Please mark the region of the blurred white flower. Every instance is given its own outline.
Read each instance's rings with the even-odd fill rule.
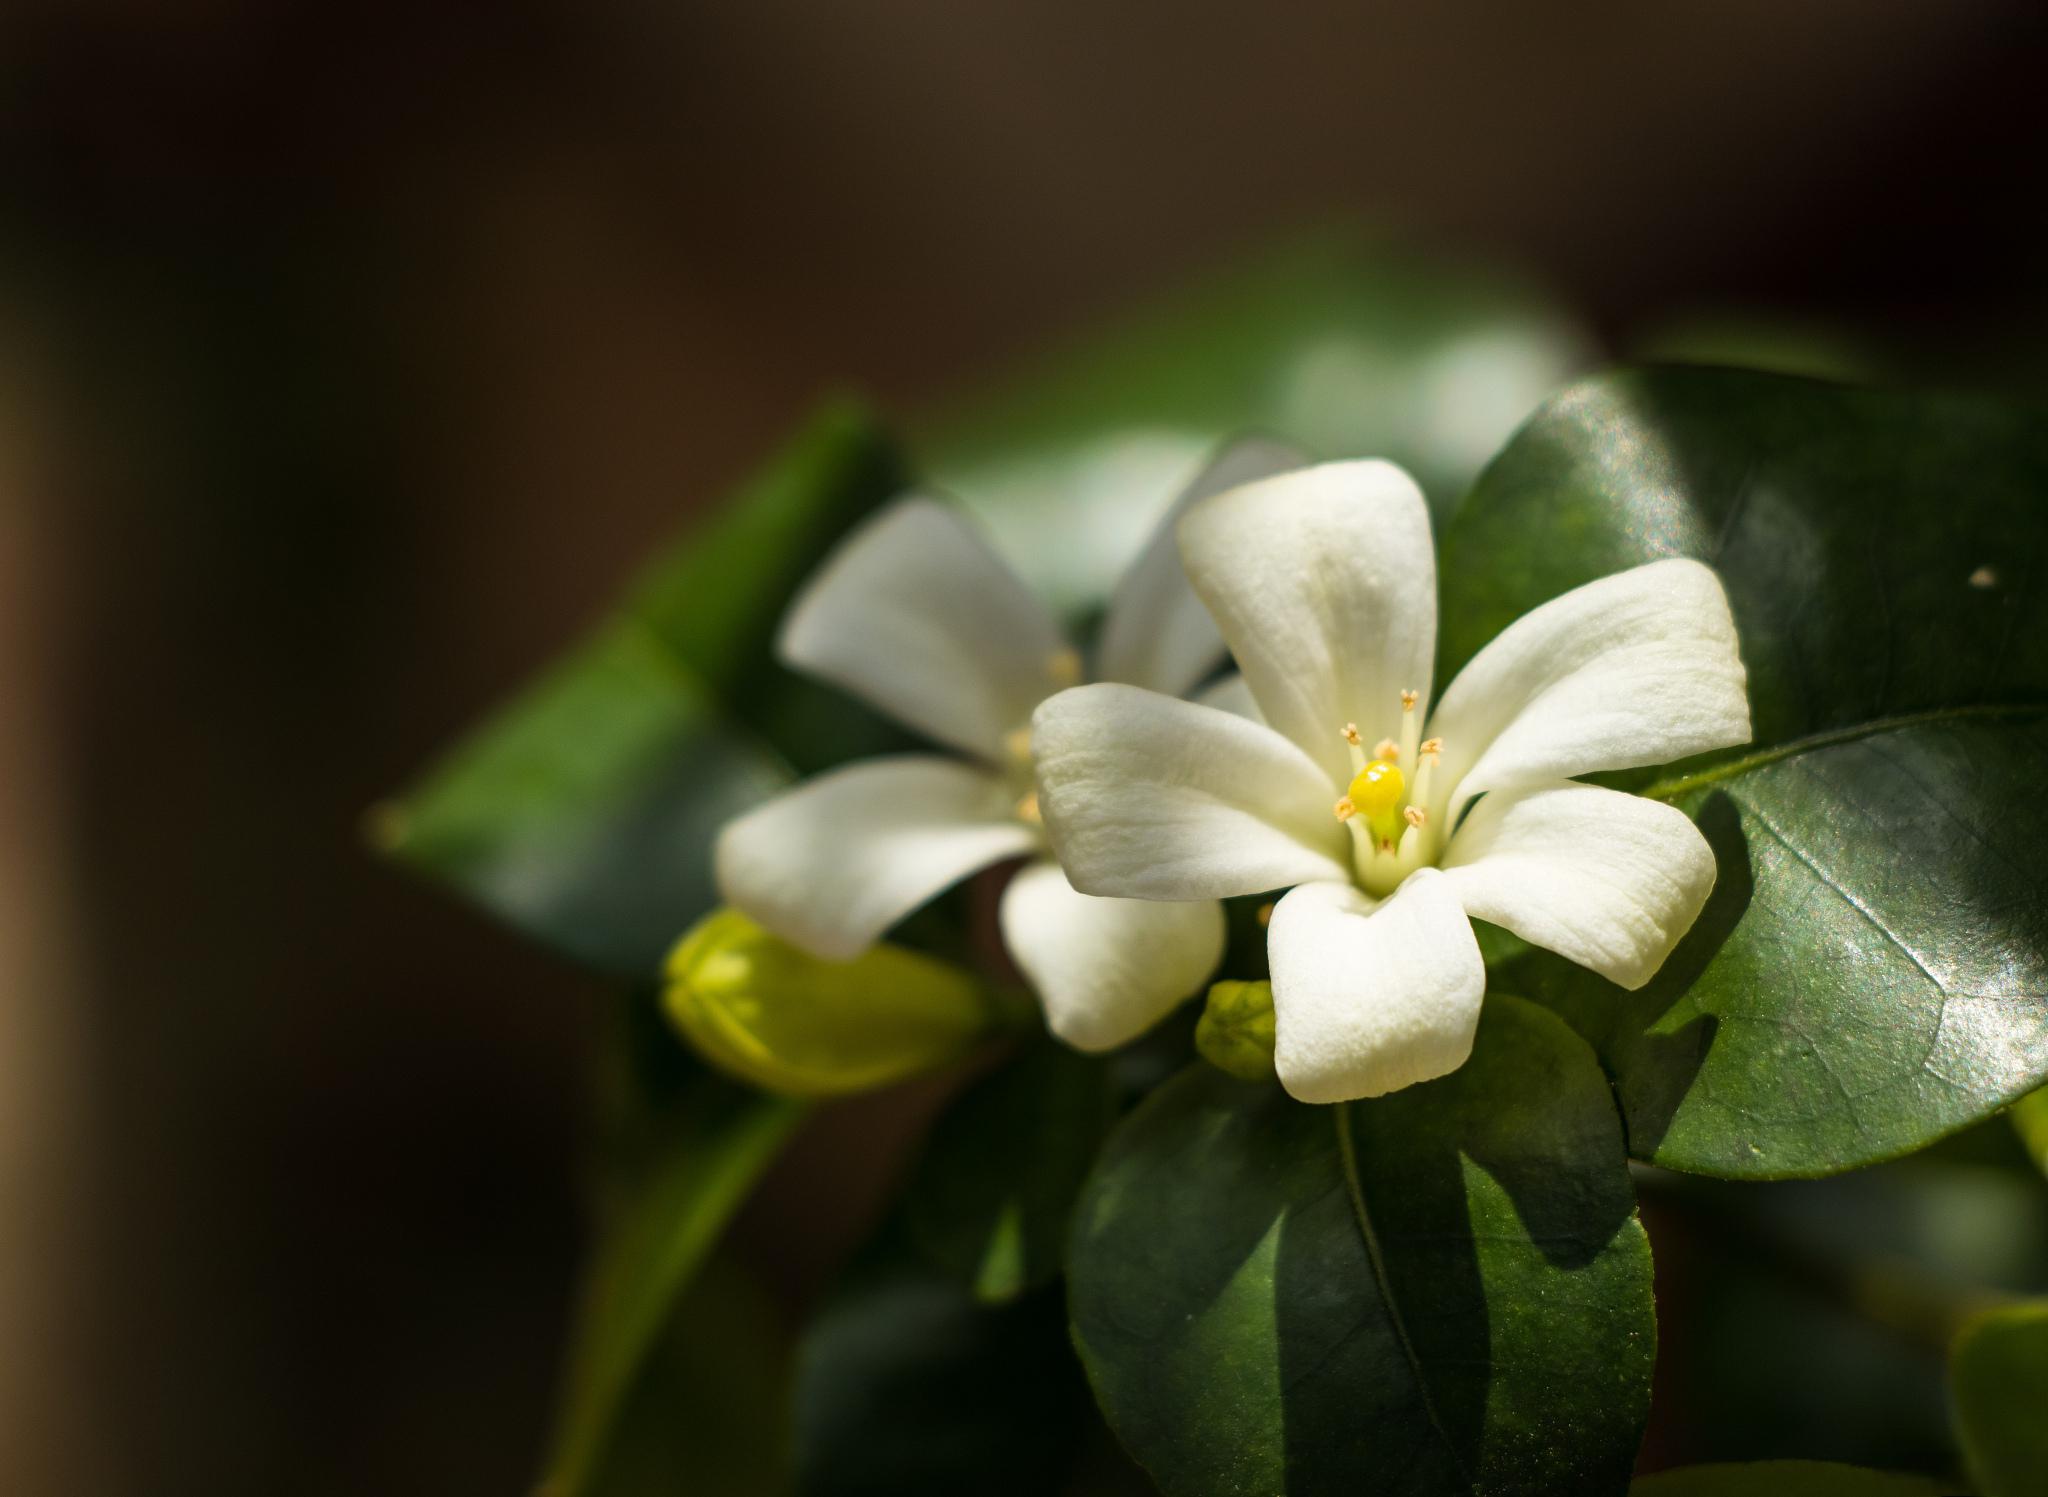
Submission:
[[[1048,854],[1033,784],[1031,718],[1042,699],[1085,678],[1083,661],[1051,615],[954,507],[911,496],[878,513],[844,541],[794,601],[777,644],[788,665],[844,689],[958,754],[904,754],[859,762],[815,777],[727,824],[715,845],[715,874],[725,901],[786,941],[822,959],[847,960],[866,950],[890,925],[952,884],[1004,858],[1030,857],[1001,896],[1000,921],[1006,948],[1040,995],[1053,1032],[1083,1050],[1113,1047],[1142,1031],[1199,986],[1220,959],[1225,937],[1222,908],[1214,899],[1172,904],[1077,894]],[[1091,675],[1171,698],[1194,688],[1223,661],[1223,641],[1185,580],[1172,525],[1192,502],[1300,463],[1299,455],[1270,443],[1249,440],[1228,448],[1194,481],[1118,584],[1108,606]]]
[[[1234,654],[1262,722],[1129,685],[1097,684],[1062,692],[1037,711],[1034,737],[1042,813],[1072,886],[1091,894],[1160,901],[1204,901],[1286,887],[1268,930],[1281,1081],[1296,1098],[1321,1103],[1378,1095],[1455,1070],[1469,1055],[1486,979],[1469,917],[1489,920],[1632,989],[1649,980],[1696,918],[1716,878],[1713,853],[1685,814],[1663,804],[1573,781],[1576,775],[1662,763],[1749,739],[1749,710],[1733,624],[1719,578],[1694,560],[1662,560],[1579,587],[1522,617],[1472,658],[1429,712],[1438,600],[1429,518],[1422,494],[1398,467],[1371,461],[1327,464],[1252,483],[1190,509],[1178,531],[1188,577]]]

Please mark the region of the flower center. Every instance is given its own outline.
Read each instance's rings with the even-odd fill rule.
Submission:
[[[1007,763],[1002,767],[1011,789],[1016,796],[1011,814],[1019,821],[1043,834],[1043,819],[1034,784],[1034,757],[1032,751],[1032,729],[1028,722],[1008,732],[1003,741]],[[1078,651],[1064,646],[1051,652],[1043,661],[1049,695],[1080,683],[1084,675],[1084,662]]]
[[[1432,776],[1442,748],[1441,739],[1420,740],[1419,693],[1408,689],[1401,694],[1400,738],[1381,739],[1368,754],[1356,724],[1345,723],[1342,731],[1355,771],[1344,795],[1335,804],[1334,813],[1353,835],[1355,876],[1366,891],[1380,897],[1390,894],[1410,872],[1436,859],[1438,832],[1431,824],[1428,809]]]

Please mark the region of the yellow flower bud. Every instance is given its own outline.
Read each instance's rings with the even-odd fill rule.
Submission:
[[[1198,1052],[1214,1066],[1239,1079],[1250,1081],[1273,1080],[1276,1025],[1271,983],[1266,981],[1225,981],[1212,983],[1194,1035]]]
[[[874,1089],[941,1066],[962,1054],[995,1026],[996,1012],[978,981],[946,962],[899,947],[880,945],[846,963],[817,960],[769,933],[739,911],[722,907],[696,924],[673,949],[666,964],[665,1011],[680,1033],[706,1060],[744,1081],[776,1093],[818,1097]]]

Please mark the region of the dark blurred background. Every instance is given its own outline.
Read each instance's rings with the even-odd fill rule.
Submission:
[[[1164,282],[1333,215],[1365,214],[1531,266],[1620,351],[1703,309],[1782,314],[1844,335],[1913,378],[2005,384],[2030,377],[2048,289],[2040,0],[1855,0],[1261,5],[584,0],[317,7],[241,0],[16,0],[0,13],[0,1324],[0,1489],[12,1493],[518,1492],[537,1461],[579,1245],[578,1171],[599,989],[363,851],[359,816],[574,633],[650,546],[743,473],[825,388],[850,384],[889,406],[919,409]],[[741,1225],[799,1294],[843,1243],[789,1243],[772,1198]],[[855,1185],[887,1166],[887,1112],[872,1113]],[[848,1169],[815,1140],[789,1172]]]

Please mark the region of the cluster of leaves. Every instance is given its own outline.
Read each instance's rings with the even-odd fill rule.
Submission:
[[[1050,595],[1081,604],[1209,445],[1256,428],[1329,456],[1390,455],[1421,475],[1439,519],[1446,679],[1510,619],[1581,582],[1663,555],[1696,556],[1720,569],[1739,627],[1757,731],[1750,746],[1614,780],[1693,814],[1720,860],[1713,902],[1662,974],[1635,994],[1497,933],[1477,1049],[1455,1075],[1375,1101],[1315,1108],[1190,1061],[1184,1023],[1105,1061],[1030,1042],[962,1094],[935,1126],[891,1213],[782,1370],[744,1292],[691,1292],[729,1216],[804,1114],[691,1063],[637,995],[629,1005],[601,1230],[546,1489],[556,1495],[698,1489],[814,1492],[1054,1491],[1079,1458],[1118,1478],[1098,1421],[1170,1497],[1263,1493],[1622,1493],[1648,1420],[1658,1324],[1637,1183],[1821,1177],[1909,1154],[2009,1107],[2048,1079],[2048,595],[2048,423],[2018,409],[1724,369],[1662,368],[1597,375],[1565,388],[1509,436],[1583,345],[1529,294],[1477,273],[1344,242],[1306,246],[1143,319],[990,404],[917,433],[918,465],[855,408],[826,410],[715,523],[660,562],[595,634],[378,822],[390,852],[599,971],[644,984],[682,928],[712,905],[706,844],[722,820],[803,772],[890,744],[891,730],[774,665],[768,642],[789,593],[850,523],[918,476],[962,497]],[[2048,1309],[1945,1300],[1916,1323],[1954,1346],[1955,1435],[1985,1497],[2047,1491]],[[1644,1497],[1803,1493],[1866,1497],[1955,1489],[1843,1467],[1769,1463],[1678,1471],[1636,1482]],[[776,1416],[730,1412],[736,1391],[788,1377],[792,1464],[761,1463],[783,1444]],[[1237,910],[1230,971],[1258,976],[1258,929]],[[940,909],[912,938],[959,956],[963,937]],[[2038,1149],[2048,1132],[2038,1098],[2014,1115]],[[728,1470],[723,1429],[756,1454]]]

